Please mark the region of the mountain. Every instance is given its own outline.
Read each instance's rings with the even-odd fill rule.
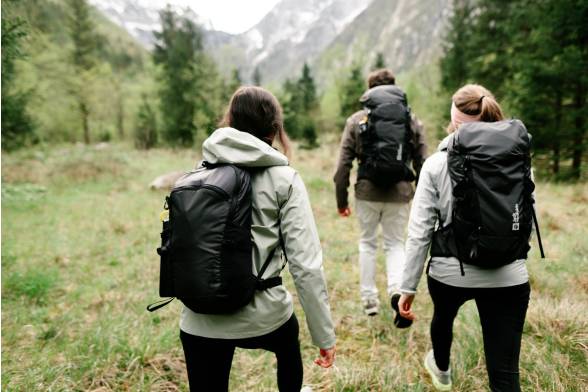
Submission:
[[[319,55],[344,29],[351,22],[369,5],[372,0],[282,0],[255,26],[240,37],[242,45],[245,49],[245,57],[248,61],[244,66],[245,75],[250,75],[254,68],[258,67],[267,80],[280,80],[298,72],[305,61],[309,61]]]
[[[160,30],[159,12],[168,5],[168,0],[89,0],[89,3],[99,10],[113,22],[125,29],[146,48],[152,49],[154,40],[153,31]],[[208,19],[201,17],[191,7],[183,7],[175,5],[170,5],[171,8],[180,15],[192,20],[207,31],[212,31],[212,22]]]
[[[191,19],[203,28],[205,47],[218,63],[222,72],[227,74],[234,68],[238,68],[244,80],[249,81],[255,67],[259,67],[265,81],[279,81],[299,70],[303,63],[318,56],[356,16],[362,12],[374,0],[281,0],[256,26],[241,34],[233,35],[212,29],[212,23],[196,14],[190,7],[171,6],[178,13]],[[123,27],[148,49],[153,47],[153,31],[160,28],[158,11],[166,5],[166,0],[89,0],[93,5],[115,23]]]
[[[429,63],[440,56],[442,38],[451,9],[451,0],[423,0],[413,1],[391,0],[374,0],[365,11],[364,11],[337,36],[313,63],[319,76],[326,77],[335,69],[349,66],[354,63],[362,64],[365,70],[374,63],[378,52],[383,53],[386,65],[397,73],[405,71]]]
[[[234,68],[239,69],[242,81],[249,82],[256,67],[260,71],[264,84],[278,83],[297,76],[304,62],[310,63],[319,84],[323,85],[334,76],[333,70],[350,67],[354,63],[362,64],[366,71],[373,62],[377,52],[383,53],[387,65],[398,72],[430,62],[438,57],[441,51],[441,38],[451,6],[451,0],[281,0],[259,23],[244,33],[235,35],[213,30],[211,22],[199,16],[189,7],[175,7],[177,12],[193,20],[203,28],[205,49],[216,61],[222,73],[228,76]],[[165,6],[167,0],[90,0],[93,4],[113,21],[126,29],[147,48],[153,47],[153,30],[159,29],[158,11]]]

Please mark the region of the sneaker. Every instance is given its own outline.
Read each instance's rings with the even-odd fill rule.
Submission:
[[[451,375],[451,371],[450,367],[447,371],[441,371],[437,366],[434,357],[433,350],[430,350],[425,357],[424,362],[424,366],[428,372],[431,377],[434,386],[437,390],[444,391],[450,391],[452,387]]]
[[[407,328],[411,326],[412,324],[412,320],[404,318],[400,314],[398,305],[401,294],[397,293],[394,293],[391,297],[390,303],[392,308],[396,313],[396,315],[394,319],[394,325],[398,328]]]
[[[308,386],[304,386],[300,391],[301,392],[313,392],[312,388]]]
[[[379,303],[377,299],[368,299],[363,302],[364,309],[364,313],[369,316],[374,316],[378,314]]]

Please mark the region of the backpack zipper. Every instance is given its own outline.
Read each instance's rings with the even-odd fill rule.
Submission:
[[[224,200],[228,200],[230,199],[230,195],[223,189],[217,186],[209,184],[205,184],[201,185],[188,185],[179,187],[172,190],[172,193],[185,190],[190,190],[209,189],[222,196]]]

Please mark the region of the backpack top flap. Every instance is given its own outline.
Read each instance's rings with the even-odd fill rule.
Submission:
[[[395,103],[400,104],[406,107],[407,105],[407,100],[405,92],[397,86],[393,85],[381,85],[372,88],[365,92],[360,99],[360,103],[365,107],[371,109],[383,104]]]

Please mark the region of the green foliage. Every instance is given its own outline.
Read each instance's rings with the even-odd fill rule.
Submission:
[[[376,59],[372,67],[372,70],[383,69],[381,68],[386,68],[386,66],[384,56],[382,52],[377,52],[376,57]]]
[[[140,149],[149,149],[153,147],[157,144],[157,124],[156,115],[149,102],[147,97],[143,95],[143,100],[139,108],[137,115],[137,122],[136,122],[134,138],[135,146]]]
[[[588,3],[584,0],[520,0],[507,2],[502,0],[476,1],[463,0],[456,3],[450,29],[446,38],[445,54],[441,62],[442,85],[448,95],[467,82],[477,82],[489,88],[498,98],[501,103],[524,121],[533,136],[535,150],[550,157],[553,174],[560,177],[560,161],[567,160],[571,163],[569,174],[572,178],[580,178],[582,160],[587,142],[586,138],[588,81],[588,24]]]
[[[310,68],[305,62],[300,78],[294,82],[288,80],[284,83],[280,100],[282,104],[284,112],[284,125],[287,132],[294,138],[302,138],[305,142],[305,147],[310,148],[318,147],[316,126],[318,117],[320,112],[320,107],[317,95],[315,82],[311,74]]]
[[[342,85],[339,93],[340,99],[340,112],[341,116],[340,125],[344,124],[346,118],[362,108],[359,99],[366,89],[366,84],[364,76],[362,74],[362,67],[358,64],[351,69],[349,76]]]
[[[206,105],[207,96],[198,93],[207,72],[202,69],[208,65],[203,51],[201,30],[190,20],[177,15],[168,7],[160,12],[162,31],[154,33],[156,38],[156,43],[153,55],[154,62],[162,67],[159,77],[160,85],[160,108],[162,116],[163,135],[166,142],[172,144],[191,145],[197,130],[195,120],[198,107]],[[213,93],[206,91],[207,95]]]
[[[253,85],[257,86],[261,86],[262,84],[262,78],[261,73],[259,67],[255,67],[252,77]]]
[[[2,49],[1,53],[2,73],[1,77],[2,83],[1,117],[2,135],[2,149],[13,149],[24,145],[32,135],[34,130],[34,124],[32,119],[27,112],[27,106],[30,99],[30,93],[19,91],[14,87],[15,71],[15,60],[24,58],[24,54],[21,48],[21,41],[27,34],[25,21],[18,17],[11,15],[10,11],[5,11],[5,7],[3,7],[1,29],[1,45]]]
[[[71,56],[71,62],[75,70],[77,78],[73,79],[71,89],[76,99],[78,108],[82,123],[83,133],[83,137],[86,144],[90,144],[90,132],[89,117],[92,109],[89,96],[92,94],[92,90],[95,74],[95,69],[97,62],[97,42],[100,38],[95,31],[95,26],[90,14],[90,7],[86,0],[68,0],[70,11],[68,22],[70,35],[73,45]]]
[[[37,303],[42,304],[46,302],[49,292],[54,286],[57,278],[55,273],[51,271],[39,271],[31,270],[23,273],[19,272],[12,273],[8,276],[4,285],[3,293],[9,297],[14,297],[25,296]]]
[[[228,97],[230,98],[235,91],[243,84],[241,78],[239,69],[235,68],[231,73],[231,77],[227,85],[228,93]]]

